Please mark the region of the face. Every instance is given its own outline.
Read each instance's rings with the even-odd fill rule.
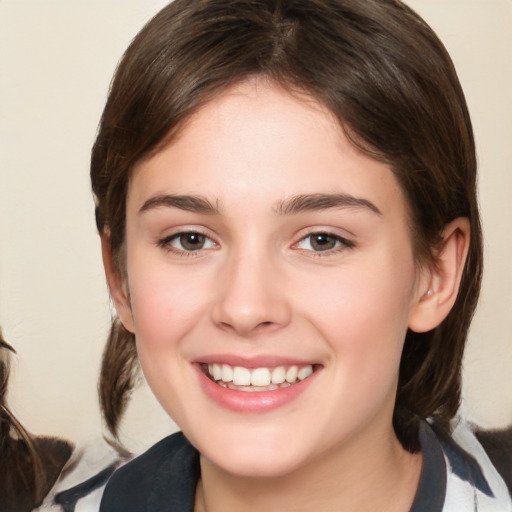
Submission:
[[[128,312],[120,315],[126,327],[134,332],[144,375],[160,403],[206,459],[217,467],[238,475],[284,475],[326,456],[339,456],[364,441],[365,447],[393,436],[392,417],[400,357],[410,315],[418,299],[418,282],[404,197],[389,167],[360,153],[347,140],[331,114],[311,98],[299,98],[261,80],[232,87],[198,111],[172,143],[134,168],[127,199],[126,249]]]

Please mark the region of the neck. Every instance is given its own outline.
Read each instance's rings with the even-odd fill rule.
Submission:
[[[412,504],[421,472],[421,455],[408,453],[403,449],[392,430],[384,436],[373,437],[373,443],[365,435],[361,435],[348,446],[341,446],[283,476],[267,478],[242,477],[228,473],[201,457],[201,477],[196,496],[196,512],[227,512],[243,510],[247,512],[276,512],[284,510],[299,512],[315,510],[342,510],[346,512],[368,512],[378,510],[382,512],[408,512]]]

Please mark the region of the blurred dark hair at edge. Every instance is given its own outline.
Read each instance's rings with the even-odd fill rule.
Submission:
[[[29,433],[17,419],[7,405],[7,396],[10,368],[10,355],[16,351],[6,342],[0,328],[0,507],[3,512],[28,512],[41,505],[45,497],[53,486],[70,457],[73,450],[73,445],[65,440],[51,437],[35,436]]]

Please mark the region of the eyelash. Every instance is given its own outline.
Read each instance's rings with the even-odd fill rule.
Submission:
[[[309,233],[298,241],[294,246],[298,249],[308,253],[314,257],[324,257],[333,255],[334,253],[338,253],[345,250],[354,248],[356,244],[352,241],[339,235],[326,231],[316,231]],[[329,249],[316,251],[313,249],[305,249],[298,246],[300,244],[309,239],[309,244],[311,247],[311,241],[314,236],[319,237],[324,237],[334,241],[335,245],[334,247]]]
[[[210,249],[216,247],[217,243],[204,233],[200,231],[195,230],[193,231],[182,231],[163,238],[157,242],[158,246],[181,257],[191,257],[196,256],[205,249]],[[316,257],[323,257],[331,255],[347,249],[351,249],[355,247],[355,243],[339,235],[325,231],[315,231],[309,233],[298,241],[292,247],[307,253],[311,256]],[[174,247],[171,243],[187,235],[193,235],[203,237],[205,244],[212,244],[208,247],[203,246],[195,250],[188,250],[180,243],[183,248]],[[323,237],[334,242],[335,246],[325,250],[317,250],[300,247],[300,245],[309,239],[309,245],[312,246],[312,237]]]
[[[163,239],[158,240],[157,245],[167,251],[175,254],[182,257],[188,257],[197,256],[201,251],[205,249],[204,247],[194,250],[188,250],[184,248],[180,249],[173,246],[172,242],[177,240],[179,241],[181,237],[188,235],[197,235],[204,238],[206,243],[210,243],[214,246],[217,246],[216,242],[212,240],[209,236],[202,232],[197,230],[191,231],[182,231],[163,238]],[[207,247],[209,249],[213,247]]]

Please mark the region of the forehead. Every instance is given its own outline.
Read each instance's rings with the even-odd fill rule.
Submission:
[[[365,155],[348,140],[339,122],[329,110],[309,95],[291,93],[268,81],[256,79],[231,87],[207,103],[184,123],[178,133],[162,150],[135,165],[130,184],[129,202],[140,205],[152,195],[199,193],[215,199],[221,206],[237,197],[261,202],[268,199],[278,201],[295,194],[318,193],[342,193],[356,196],[365,195],[371,202],[392,203],[397,200],[405,207],[401,192],[393,174],[388,166]]]

